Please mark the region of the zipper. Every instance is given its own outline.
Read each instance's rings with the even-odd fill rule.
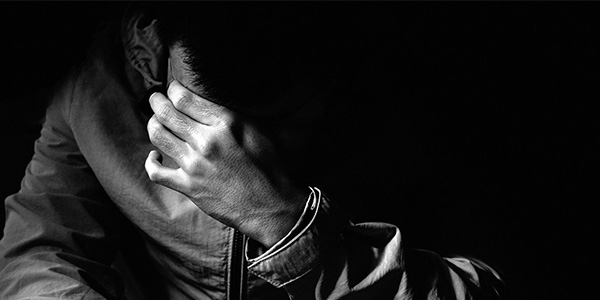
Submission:
[[[227,292],[229,300],[245,300],[247,291],[246,289],[247,283],[247,264],[244,253],[246,240],[243,234],[237,230],[234,230],[231,240],[231,252],[230,263],[228,273]]]

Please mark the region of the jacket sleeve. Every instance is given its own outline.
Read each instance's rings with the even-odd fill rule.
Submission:
[[[321,196],[314,212],[314,216],[304,229],[285,245],[275,245],[276,250],[270,249],[255,258],[249,259],[251,272],[276,286],[285,288],[291,299],[505,299],[505,290],[503,282],[494,270],[479,260],[459,257],[453,258],[444,258],[432,252],[420,250],[407,251],[403,247],[400,232],[396,226],[382,223],[373,223],[351,224],[325,196]],[[248,254],[261,253],[252,247],[260,247],[249,243]]]
[[[40,138],[36,141],[34,155],[28,166],[19,192],[7,198],[5,203],[7,217],[3,238],[0,242],[0,299],[116,299],[123,289],[120,277],[110,266],[117,252],[117,230],[119,222],[119,213],[109,200],[80,151],[70,129],[68,117],[73,87],[72,81],[67,81],[54,95],[46,115]]]

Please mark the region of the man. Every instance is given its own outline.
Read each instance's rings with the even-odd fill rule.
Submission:
[[[342,299],[499,298],[501,284],[496,273],[480,261],[458,258],[442,258],[432,252],[404,250],[398,228],[383,223],[352,224],[337,206],[319,189],[304,182],[309,172],[318,172],[304,154],[323,115],[327,99],[334,96],[338,83],[335,39],[338,32],[327,12],[296,7],[261,7],[250,5],[236,9],[220,5],[148,7],[127,12],[121,27],[109,27],[97,37],[83,66],[75,68],[55,93],[20,191],[6,200],[7,218],[4,237],[0,243],[0,294],[2,299],[289,299]]]

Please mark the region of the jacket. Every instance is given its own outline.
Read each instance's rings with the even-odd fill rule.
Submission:
[[[145,109],[143,92],[159,84],[156,73],[162,55],[152,33],[138,26],[141,15],[131,14],[120,26],[110,25],[96,37],[84,62],[71,70],[66,79],[57,86],[46,112],[46,118],[19,192],[8,197],[5,203],[7,215],[3,238],[0,242],[0,299],[419,299],[498,299],[504,286],[495,271],[479,260],[462,258],[444,258],[430,251],[404,249],[399,229],[391,224],[377,223],[352,224],[336,205],[316,188],[299,222],[289,235],[271,249],[264,249],[238,232],[207,216],[182,194],[152,183],[144,172],[144,161],[152,146],[145,130],[149,114]]]

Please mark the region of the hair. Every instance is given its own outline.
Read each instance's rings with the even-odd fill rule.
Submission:
[[[178,3],[154,4],[152,10],[159,21],[159,36],[166,47],[177,45],[183,48],[185,55],[184,61],[193,77],[194,84],[203,92],[202,96],[212,101],[234,109],[259,111],[263,109],[280,112],[291,111],[313,95],[327,87],[336,76],[350,37],[348,22],[344,22],[343,10],[325,5],[300,3],[202,3]]]

